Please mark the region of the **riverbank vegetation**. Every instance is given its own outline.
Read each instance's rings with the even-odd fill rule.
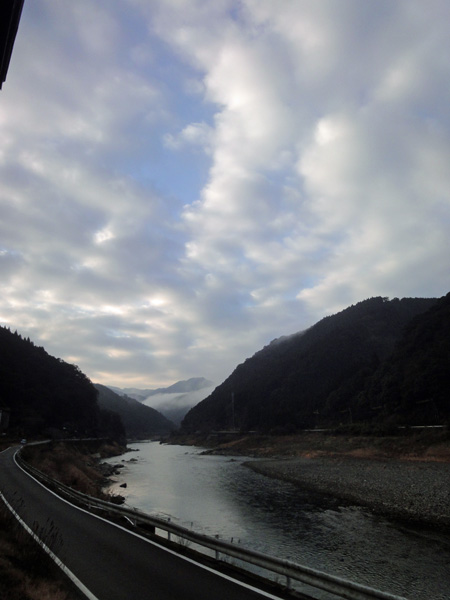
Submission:
[[[106,500],[111,500],[111,496],[103,490],[109,482],[108,477],[112,473],[113,468],[101,464],[101,459],[120,455],[127,451],[125,447],[113,441],[108,442],[92,440],[77,442],[57,441],[46,444],[25,447],[22,451],[22,456],[24,460],[48,476],[82,493]]]
[[[0,597],[4,600],[81,600],[82,596],[77,592],[69,581],[51,559],[25,530],[19,524],[6,506],[0,500]]]
[[[180,435],[171,437],[171,443],[204,447],[207,453],[213,454],[256,457],[260,458],[329,457],[346,457],[376,459],[407,460],[450,462],[450,432],[447,428],[437,429],[405,430],[398,429],[395,434],[384,436],[365,434],[350,427],[333,432],[304,432],[290,435],[232,434],[226,433],[210,434]]]
[[[21,526],[6,506],[0,500],[0,600],[81,600],[82,596],[31,536]],[[122,454],[126,449],[115,442],[99,442],[94,440],[80,443],[59,442],[43,445],[25,447],[22,451],[25,460],[51,477],[81,492],[104,499],[111,500],[111,496],[104,491],[104,487],[108,482],[107,473],[100,463],[101,459]],[[45,524],[45,530],[41,526],[40,537],[44,536],[46,545],[55,551],[59,542],[57,531],[54,531],[51,524]]]

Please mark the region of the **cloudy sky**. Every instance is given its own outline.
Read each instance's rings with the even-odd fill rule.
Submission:
[[[443,0],[133,0],[26,0],[6,83],[0,93],[0,324],[15,329],[54,355],[78,365],[93,381],[117,386],[156,387],[198,375],[221,383],[239,363],[276,337],[302,330],[323,317],[371,296],[441,296],[450,291],[450,2]]]

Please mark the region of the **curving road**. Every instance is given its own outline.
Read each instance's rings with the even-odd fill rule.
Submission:
[[[37,522],[42,529],[57,531],[57,541],[51,549],[70,571],[73,578],[88,590],[87,595],[92,600],[212,600],[258,600],[278,597],[238,582],[167,550],[155,543],[147,540],[111,523],[75,507],[49,491],[21,469],[14,461],[14,454],[17,448],[11,448],[0,453],[0,491],[6,500],[30,528]],[[46,542],[52,546],[48,533]]]

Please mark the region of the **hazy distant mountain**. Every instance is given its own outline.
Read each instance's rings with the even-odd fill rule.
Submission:
[[[390,300],[379,297],[361,302],[321,321],[306,331],[275,340],[236,368],[234,372],[204,400],[190,410],[183,421],[182,428],[186,431],[225,429],[235,426],[244,430],[285,431],[321,426],[331,426],[388,416],[403,397],[403,406],[407,399],[412,383],[406,384],[398,372],[394,375],[387,369],[397,343],[402,339],[405,326],[415,318],[418,324],[422,318],[428,318],[438,301],[434,299],[405,298]],[[408,365],[410,382],[415,380],[414,387],[418,402],[428,401],[425,380],[413,373],[422,373],[421,364],[425,350],[435,360],[433,377],[440,373],[441,387],[450,370],[450,335],[437,337],[439,331],[448,331],[448,299],[434,319],[425,321],[420,338],[411,332],[403,352],[410,352],[415,347],[416,359],[397,364]],[[436,422],[444,422],[450,411],[443,401],[430,406],[435,406],[433,418]],[[379,390],[372,396],[366,388],[383,364],[387,370],[379,374],[380,380],[374,380],[372,386]],[[380,411],[376,398],[384,388],[385,407]],[[427,326],[436,332],[435,338],[426,337]],[[433,347],[426,349],[422,342],[428,341]],[[440,391],[448,398],[448,386]],[[391,386],[390,393],[386,393],[386,386]],[[391,407],[387,407],[388,397]]]
[[[121,388],[114,386],[106,386],[111,390],[118,395],[123,397],[127,396],[141,402],[147,397],[146,393],[152,390],[143,390],[136,388]]]
[[[121,418],[124,425],[127,437],[138,438],[143,438],[155,435],[161,435],[166,434],[175,429],[175,425],[158,411],[148,406],[142,404],[136,400],[127,396],[122,396],[116,393],[107,387],[99,384],[94,384],[98,392],[98,403],[100,407],[118,414]]]
[[[179,394],[192,392],[212,386],[214,383],[202,377],[195,377],[187,380],[181,380],[165,388],[150,389],[132,388],[120,388],[112,386],[107,386],[112,390],[121,395],[125,394],[140,401],[140,398],[147,398],[150,396],[158,394],[170,394],[177,393]]]
[[[111,390],[122,396],[126,395],[144,404],[145,406],[155,408],[168,419],[178,426],[188,411],[192,407],[205,398],[212,392],[215,386],[212,382],[202,377],[195,377],[187,380],[179,381],[165,388],[150,389],[128,388],[120,388],[109,386]]]
[[[150,396],[142,402],[147,406],[150,406],[155,408],[165,416],[179,426],[184,417],[190,409],[212,393],[215,387],[214,384],[198,390],[181,394],[175,393],[163,393]]]

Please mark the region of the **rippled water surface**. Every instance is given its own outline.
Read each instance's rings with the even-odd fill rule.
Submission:
[[[299,487],[255,473],[241,464],[247,459],[200,455],[201,450],[188,447],[161,445],[157,443],[141,443],[129,447],[140,451],[107,461],[126,465],[112,491],[125,495],[127,504],[155,515],[169,517],[175,522],[209,535],[214,535],[275,556],[285,558],[413,600],[450,600],[450,534],[403,526],[372,514],[367,510],[303,491]],[[128,483],[125,490],[118,485]]]

